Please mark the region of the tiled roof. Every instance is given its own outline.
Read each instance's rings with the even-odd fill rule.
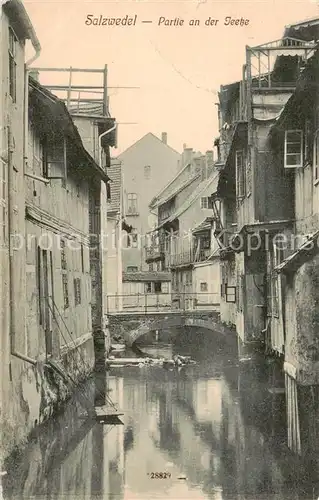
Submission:
[[[81,101],[81,99],[78,103],[74,103],[72,102],[69,107],[69,110],[70,114],[84,115],[88,114],[89,115],[104,116],[103,103],[102,101],[93,102],[89,102]],[[107,112],[107,116],[109,116],[109,112]]]
[[[215,174],[200,183],[194,190],[191,194],[179,208],[167,219],[154,230],[161,228],[165,224],[174,220],[186,211],[187,211],[190,206],[205,192],[207,188],[215,182],[217,185],[218,179],[218,174],[219,173]],[[214,186],[211,188],[215,190]]]
[[[171,281],[171,273],[167,272],[159,272],[143,271],[139,271],[137,272],[123,272],[122,278],[124,283],[125,282],[131,281],[138,282],[167,282]]]
[[[121,174],[122,170],[121,166],[121,162],[117,160],[111,159],[111,165],[108,171],[110,179],[110,184],[111,198],[109,207],[108,211],[116,212],[120,211],[121,206],[121,200],[122,176]]]
[[[204,220],[193,229],[193,232],[198,232],[205,229],[210,229],[212,224],[212,222],[214,219],[214,217],[206,217]]]

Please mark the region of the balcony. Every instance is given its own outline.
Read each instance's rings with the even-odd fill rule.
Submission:
[[[188,249],[177,253],[172,253],[169,257],[169,266],[172,267],[181,267],[188,266],[194,263],[194,248],[192,247]]]
[[[150,246],[152,247],[148,247],[145,249],[146,255],[146,263],[156,262],[157,261],[161,261],[165,259],[165,255],[163,251],[161,250],[159,246]]]

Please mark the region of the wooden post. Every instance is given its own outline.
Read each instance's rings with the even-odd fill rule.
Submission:
[[[103,114],[106,115],[107,115],[108,109],[108,105],[107,86],[107,66],[106,64],[104,68],[103,79]]]
[[[71,93],[72,77],[72,67],[70,67],[69,81],[69,85],[67,93],[67,108],[69,111],[71,97]]]
[[[270,58],[270,51],[268,51],[268,86],[270,89],[271,85],[271,71],[270,67],[271,63]]]
[[[64,160],[63,164],[64,168],[64,177],[62,182],[64,187],[66,186],[67,174],[67,142],[65,137],[64,136],[63,147],[63,154]]]
[[[261,57],[260,51],[258,51],[258,85],[260,89],[261,87],[261,59],[260,61]]]

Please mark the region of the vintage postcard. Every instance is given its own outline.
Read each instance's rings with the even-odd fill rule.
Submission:
[[[0,0],[0,426],[0,497],[4,500],[154,500],[319,500],[319,2],[311,0]]]

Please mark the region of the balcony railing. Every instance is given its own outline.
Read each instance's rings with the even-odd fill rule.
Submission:
[[[195,254],[193,246],[192,248],[183,251],[178,253],[171,253],[169,256],[169,263],[170,267],[182,266],[185,265],[192,264],[194,261],[194,256]]]
[[[219,293],[210,293],[206,292],[192,293],[173,292],[171,293],[151,293],[124,295],[109,295],[107,298],[108,314],[115,314],[120,312],[127,313],[135,313],[170,312],[186,311],[193,310],[200,311],[213,310],[215,311],[219,309],[220,299]]]

